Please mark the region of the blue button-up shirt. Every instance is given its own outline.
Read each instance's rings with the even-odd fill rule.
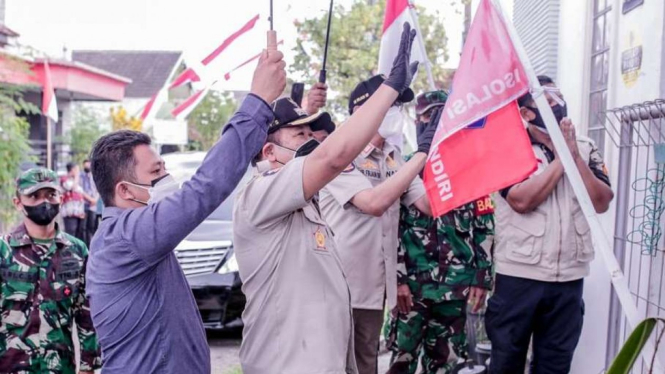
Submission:
[[[174,253],[174,248],[227,198],[242,178],[249,162],[259,151],[266,140],[268,124],[273,120],[273,113],[264,101],[250,94],[224,130],[221,140],[210,150],[198,171],[179,191],[150,206],[135,209],[105,208],[102,222],[92,241],[87,271],[88,293],[93,320],[102,349],[103,373],[157,373],[189,374],[210,373],[210,355],[204,328],[191,290]]]

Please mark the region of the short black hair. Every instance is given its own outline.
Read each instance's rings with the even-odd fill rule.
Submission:
[[[95,143],[90,155],[93,178],[101,198],[105,206],[115,206],[114,199],[114,195],[115,185],[123,180],[132,180],[136,179],[134,168],[136,161],[134,157],[134,148],[140,145],[151,145],[151,138],[144,133],[130,130],[119,130],[103,136]]]
[[[70,162],[66,164],[66,168],[67,172],[71,172],[77,165],[76,163]]]
[[[528,92],[522,96],[518,99],[518,103],[519,107],[525,107],[532,102],[533,98],[531,94]],[[543,85],[550,84],[554,84],[554,81],[549,76],[543,75],[538,75],[537,78],[541,86]]]

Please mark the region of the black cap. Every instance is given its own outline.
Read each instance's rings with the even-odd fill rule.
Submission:
[[[268,133],[272,133],[282,128],[290,126],[297,126],[309,124],[313,131],[322,130],[326,130],[330,133],[334,131],[335,125],[332,121],[330,114],[326,112],[322,112],[309,116],[304,109],[300,108],[291,98],[283,97],[273,102],[271,106],[274,113],[274,120],[269,126]]]
[[[360,82],[351,93],[349,99],[349,113],[352,114],[354,107],[364,104],[381,85],[385,80],[385,75],[376,75],[367,80]],[[398,97],[397,102],[402,103],[406,103],[412,101],[416,95],[414,93],[409,87]]]

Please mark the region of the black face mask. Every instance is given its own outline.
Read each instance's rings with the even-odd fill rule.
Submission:
[[[40,204],[35,206],[23,206],[27,217],[36,224],[40,226],[45,226],[49,225],[58,214],[60,208],[60,204],[51,204],[47,202],[44,202]]]
[[[559,124],[567,115],[567,106],[562,106],[557,104],[551,108],[556,120]],[[543,119],[538,108],[528,107],[535,115],[534,119],[529,122],[534,125],[543,129],[546,129],[546,127]]]
[[[87,173],[88,173],[92,170],[89,168],[84,168],[84,172]]]
[[[296,158],[309,155],[312,151],[318,147],[320,143],[315,139],[311,138],[296,149],[295,150],[278,144],[276,145],[280,147],[291,151],[295,153],[294,157]]]

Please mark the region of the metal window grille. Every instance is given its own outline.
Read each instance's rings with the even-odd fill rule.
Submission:
[[[593,23],[593,35],[590,76],[591,76],[590,89],[589,123],[588,130],[589,137],[593,139],[602,153],[605,151],[604,124],[604,117],[596,115],[601,112],[605,112],[607,107],[607,93],[609,72],[610,48],[611,14],[612,9],[608,0],[595,0],[594,4]]]

